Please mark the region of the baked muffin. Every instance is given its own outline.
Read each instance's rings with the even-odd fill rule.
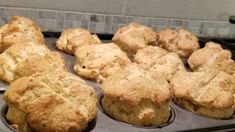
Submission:
[[[36,72],[48,71],[53,70],[65,70],[65,66],[64,62],[59,53],[55,52],[51,52],[46,46],[38,44],[35,42],[28,42],[26,43],[21,43],[13,45],[2,53],[1,55],[0,53],[0,80],[4,81],[8,83],[9,83],[20,77],[24,76],[28,76]]]
[[[206,43],[205,47],[196,51],[189,57],[188,62],[189,65],[191,69],[192,69],[195,71],[203,71],[209,68],[215,68],[226,72],[230,74],[235,74],[235,64],[234,60],[231,59],[232,55],[230,51],[229,50],[225,50],[218,44],[213,42],[209,42],[207,43]]]
[[[152,75],[153,76],[157,78],[158,77],[163,77],[169,81],[178,70],[184,69],[184,65],[180,58],[177,54],[172,52],[168,52],[165,50],[159,47],[155,46],[148,46],[139,50],[138,50],[135,56],[134,61],[141,67],[149,71]]]
[[[87,30],[80,28],[75,28],[73,29],[67,29],[63,31],[60,37],[56,42],[56,46],[57,48],[70,54],[74,54],[75,53],[75,49],[80,46],[83,45],[96,44],[100,44],[101,42],[101,41],[94,33],[93,35]]]
[[[118,46],[113,43],[109,43],[107,44],[101,44],[85,45],[78,48],[77,49],[75,53],[76,58],[76,62],[74,66],[74,69],[76,73],[80,76],[88,79],[95,80],[100,83],[104,80],[109,76],[120,69],[131,63],[127,56]]]
[[[167,50],[168,51],[177,53],[181,58],[187,58],[195,51],[200,48],[199,47],[198,38],[194,35],[192,34],[188,31],[184,29],[175,29],[177,30],[167,28],[162,30],[158,33],[158,38],[157,45]]]
[[[94,89],[86,84],[82,79],[70,73],[64,72],[51,72],[49,73],[37,73],[27,77],[23,77],[18,79],[12,83],[4,94],[4,99],[9,107],[6,116],[10,123],[17,127],[19,132],[30,132],[34,131],[41,132],[75,132],[84,130],[87,126],[89,122],[95,118],[97,109],[96,106],[96,97]]]
[[[39,28],[37,24],[28,18],[21,16],[13,16],[10,21],[10,22],[4,25],[0,28],[0,54],[12,45],[22,43],[29,41],[35,41],[37,45],[38,44],[44,44],[44,38],[40,28]]]
[[[143,68],[148,70],[149,69],[155,64],[156,60],[157,60],[168,53],[169,52],[159,47],[155,46],[145,46],[147,47],[138,50],[134,58],[134,62],[135,62],[141,66]]]
[[[235,83],[234,77],[226,72],[220,71],[216,69],[212,69],[204,71],[196,72],[178,71],[174,76],[171,81],[172,88],[174,95],[174,101],[179,105],[188,110],[207,117],[223,119],[229,118],[233,116],[234,112]]]
[[[112,39],[113,42],[119,46],[122,50],[126,52],[129,58],[133,59],[133,55],[137,52],[137,50],[142,48],[148,45],[156,45],[157,36],[155,32],[149,27],[144,26],[134,22],[131,23],[118,29],[115,33],[113,38]]]
[[[149,72],[141,68],[136,64],[131,64],[107,78],[101,85],[101,89],[103,94],[102,102],[102,106],[105,112],[110,116],[118,120],[131,124],[146,126],[159,125],[167,122],[170,116],[170,104],[171,97],[170,86],[165,79],[159,78],[153,78]]]

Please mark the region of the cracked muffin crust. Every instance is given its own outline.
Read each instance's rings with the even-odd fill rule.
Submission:
[[[119,46],[122,50],[126,52],[126,53],[130,59],[133,59],[133,55],[137,52],[137,50],[142,48],[148,45],[156,45],[157,36],[155,32],[149,27],[144,26],[134,22],[131,23],[118,29],[115,33],[113,38],[112,39],[113,42]]]
[[[75,71],[79,76],[84,77],[88,79],[96,80],[96,81],[101,83],[104,80],[109,76],[114,73],[120,69],[131,63],[127,56],[118,46],[113,43],[108,43],[106,44],[102,44],[96,45],[98,44],[89,45],[85,45],[78,48],[77,49],[75,53],[76,58],[76,62],[74,66]]]
[[[209,69],[209,70],[197,72],[189,72],[182,70],[177,72],[171,81],[172,88],[174,95],[174,101],[179,105],[188,110],[207,117],[225,119],[233,116],[235,107],[234,103],[235,91],[235,82],[232,75],[217,69]]]
[[[44,36],[43,35],[40,28],[39,28],[37,24],[28,18],[21,16],[13,16],[10,21],[10,22],[4,25],[0,28],[0,53],[1,53],[11,46],[15,44],[23,43],[26,42],[30,41],[34,41],[38,44],[45,44]]]
[[[45,72],[43,73],[37,73],[32,75],[28,77],[23,77],[13,82],[4,94],[4,98],[9,108],[6,117],[11,123],[17,125],[20,132],[30,132],[34,131],[43,132],[75,132],[84,130],[87,126],[89,122],[95,118],[97,109],[96,106],[96,95],[94,89],[86,84],[82,79],[70,73],[66,72]]]
[[[143,68],[149,71],[152,75],[153,76],[157,78],[162,77],[170,81],[170,80],[178,70],[184,69],[184,65],[183,63],[177,54],[172,52],[168,52],[165,50],[159,47],[155,46],[148,46],[144,48],[139,50],[138,50],[135,56],[134,61]]]
[[[76,28],[72,29],[67,29],[63,31],[60,37],[56,42],[56,46],[57,48],[70,54],[74,54],[77,47],[84,45],[95,44],[101,44],[101,40],[96,36],[98,35],[93,34],[93,35],[87,30],[80,28]]]
[[[167,50],[168,51],[177,53],[181,58],[187,58],[195,51],[200,48],[199,47],[198,38],[194,35],[192,34],[188,31],[184,29],[175,29],[177,30],[167,28],[162,30],[158,33],[158,36],[157,45]]]
[[[149,72],[141,68],[136,64],[131,64],[123,69],[107,78],[101,85],[101,89],[103,94],[102,102],[102,106],[105,112],[112,117],[121,121],[132,124],[146,126],[159,125],[167,122],[170,116],[170,105],[171,97],[170,86],[165,79],[160,78],[154,79]]]
[[[65,65],[63,60],[60,54],[59,53],[50,51],[45,45],[41,45],[36,43],[37,42],[28,42],[26,43],[21,43],[13,45],[2,53],[1,55],[0,53],[0,80],[10,83],[18,78],[25,76],[28,76],[35,73],[36,72],[40,72],[52,70],[58,71],[57,70],[65,71]]]
[[[207,43],[206,43],[205,47],[196,51],[189,57],[188,62],[189,65],[191,69],[192,69],[195,71],[203,71],[209,68],[209,69],[213,68],[218,69],[222,71],[224,71],[230,74],[235,74],[235,64],[234,60],[231,59],[232,55],[230,51],[229,50],[225,50],[220,46],[222,45],[213,42],[209,42]]]

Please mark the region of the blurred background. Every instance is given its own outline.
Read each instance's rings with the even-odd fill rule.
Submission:
[[[165,27],[178,28],[186,28],[198,36],[205,37],[214,37],[235,38],[235,26],[229,23],[228,20],[229,16],[235,15],[235,0],[40,0],[36,1],[20,0],[0,0],[0,25],[2,25],[8,21],[11,16],[16,15],[20,15],[28,17],[32,19],[40,25],[44,31],[52,31],[61,32],[64,28],[81,27],[88,29],[94,33],[109,34],[113,34],[119,27],[132,21],[135,21],[141,24],[152,27],[156,32]]]

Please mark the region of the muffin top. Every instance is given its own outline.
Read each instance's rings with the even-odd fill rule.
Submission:
[[[135,56],[134,61],[135,62],[141,66],[142,68],[149,69],[156,63],[156,59],[157,60],[168,53],[169,52],[159,47],[155,46],[148,46],[144,48],[138,50]]]
[[[41,32],[41,30],[36,23],[29,19],[25,17],[21,16],[13,16],[10,21],[10,22],[6,24],[0,28],[0,53],[1,53],[12,45],[15,44],[23,43],[29,41],[34,41],[38,44],[45,44],[43,35]]]
[[[76,65],[75,63],[74,70],[81,76],[90,79],[94,79],[98,81],[99,82],[101,82],[106,78],[123,67],[130,63],[130,61],[127,56],[118,46],[113,43],[109,43],[105,44],[101,44],[97,45],[98,44],[89,45],[85,45],[78,48],[77,49],[75,53],[76,59]]]
[[[130,53],[127,52],[134,52],[134,53],[139,49],[144,47],[147,45],[156,45],[156,33],[149,27],[144,26],[134,22],[131,23],[118,29],[115,33],[113,39],[112,37],[112,41],[121,47],[121,49],[128,53],[128,57]]]
[[[65,65],[63,60],[59,53],[55,52],[52,52],[44,45],[37,44],[36,42],[28,42],[26,43],[22,43],[16,44],[12,46],[6,50],[1,54],[0,55],[0,79],[8,83],[9,83],[20,77],[24,76],[28,76],[36,72],[40,72],[48,70],[65,70]]]
[[[234,104],[235,84],[233,77],[229,74],[225,72],[214,69],[209,69],[209,70],[197,72],[190,72],[184,71],[182,70],[177,72],[171,81],[172,89],[176,98],[181,99],[187,100],[191,102],[196,105],[203,106],[207,108],[212,109],[214,108],[219,109],[232,108]]]
[[[139,66],[149,71],[153,75],[151,76],[164,78],[170,80],[178,70],[183,69],[184,69],[184,65],[182,61],[179,56],[175,53],[171,52],[167,52],[167,51],[159,47],[155,46],[147,46],[147,47],[140,49],[136,54],[134,60]]]
[[[65,29],[62,33],[60,37],[56,42],[56,47],[59,49],[71,54],[74,54],[77,47],[81,46],[82,45],[96,44],[100,44],[101,42],[101,40],[94,34],[92,35],[89,31],[82,28],[73,28],[69,29]]]
[[[137,106],[141,101],[145,100],[149,100],[150,101],[157,106],[162,106],[162,105],[167,103],[171,100],[171,96],[170,87],[166,80],[161,78],[156,78],[152,77],[150,73],[147,71],[141,68],[136,64],[131,64],[114,74],[107,78],[101,85],[102,93],[106,96],[119,99],[119,100],[124,101],[130,105]]]
[[[209,69],[213,68],[221,70],[226,72],[230,74],[235,74],[235,64],[234,60],[231,59],[232,55],[230,51],[229,50],[225,50],[218,44],[213,42],[210,42],[206,43],[205,47],[200,49],[196,51],[189,57],[188,62],[190,68],[196,71],[203,71],[209,68]]]
[[[4,99],[9,107],[16,108],[23,112],[26,117],[24,118],[28,124],[33,130],[38,131],[64,131],[69,132],[80,131],[86,128],[89,121],[95,118],[96,114],[96,97],[94,89],[86,84],[82,79],[70,73],[66,72],[46,72],[42,73],[37,73],[31,76],[27,77],[23,77],[17,80],[12,83],[4,94]],[[21,122],[17,122],[17,116],[14,116],[9,119],[11,123],[20,125],[18,124]]]
[[[192,34],[188,31],[184,29],[175,29],[177,30],[167,28],[162,30],[158,33],[158,38],[157,45],[167,50],[168,51],[174,52],[178,54],[181,58],[187,58],[195,51],[200,48],[199,47],[198,38],[194,35]]]

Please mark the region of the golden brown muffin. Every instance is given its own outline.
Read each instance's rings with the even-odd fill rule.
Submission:
[[[82,45],[97,44],[101,44],[101,40],[94,34],[93,35],[87,30],[80,28],[76,28],[72,29],[67,29],[63,31],[60,37],[56,42],[56,46],[57,48],[70,54],[74,54],[76,48]]]
[[[38,44],[44,44],[45,42],[43,35],[40,28],[39,28],[37,24],[28,18],[21,16],[13,16],[10,21],[10,22],[6,24],[0,28],[0,54],[12,45],[22,43],[29,41],[35,41],[37,45]]]
[[[86,78],[95,80],[98,82],[102,82],[106,78],[115,72],[129,64],[130,64],[130,61],[127,56],[118,46],[113,43],[108,43],[106,44],[101,44],[85,45],[78,48],[77,49],[75,53],[76,59],[76,63],[74,67],[75,72],[80,76]]]
[[[235,64],[234,60],[231,59],[232,55],[230,51],[229,50],[225,50],[218,44],[213,42],[210,42],[206,43],[205,47],[196,51],[189,57],[188,62],[190,68],[196,71],[203,71],[206,69],[215,68],[226,72],[230,74],[234,74],[235,72]]]
[[[156,61],[157,60],[168,53],[169,52],[159,47],[155,46],[148,46],[144,48],[138,50],[135,56],[134,61],[135,62],[141,66],[142,68],[147,69],[151,68],[155,63]]]
[[[96,97],[94,89],[86,84],[82,79],[70,73],[64,72],[51,72],[47,73],[37,73],[32,75],[28,77],[23,77],[17,80],[12,83],[4,94],[4,98],[9,108],[6,117],[14,126],[17,126],[20,132],[30,132],[34,131],[41,132],[75,132],[84,130],[87,126],[89,122],[95,118],[97,109],[96,106]]]
[[[118,72],[117,72],[109,77],[102,83],[101,88],[103,95],[102,102],[102,106],[105,112],[112,117],[121,121],[132,124],[145,126],[158,125],[162,124],[168,121],[170,114],[170,105],[169,105],[171,98],[170,87],[166,80],[161,78],[153,78],[149,72],[141,68],[136,64],[131,64],[126,67]]]
[[[116,31],[113,38],[112,39],[113,42],[119,46],[122,50],[126,52],[129,58],[133,59],[133,55],[137,52],[137,50],[142,48],[148,45],[156,45],[157,36],[155,32],[149,27],[144,26],[134,22],[122,27]]]
[[[200,48],[199,47],[198,38],[194,35],[192,34],[188,31],[184,29],[178,29],[176,30],[167,28],[162,30],[158,33],[158,38],[157,45],[167,50],[168,51],[177,53],[181,58],[187,58],[195,51]]]
[[[185,69],[184,66],[183,62],[182,61],[176,53],[170,52],[169,53],[165,55],[157,60],[156,61],[155,63],[149,70],[153,77],[154,75],[155,79],[157,77],[163,77],[169,81],[173,78],[174,74],[179,70]]]
[[[46,46],[38,44],[35,42],[28,42],[26,43],[21,43],[13,45],[2,53],[1,55],[0,53],[0,80],[4,81],[8,83],[9,83],[20,77],[24,76],[28,76],[36,72],[40,72],[50,70],[65,70],[65,65],[63,60],[59,53],[55,52],[51,52]]]
[[[184,65],[183,63],[177,54],[172,52],[168,52],[165,50],[159,47],[153,46],[148,46],[139,50],[138,51],[135,56],[134,61],[138,64],[143,68],[147,70],[155,77],[163,77],[169,81],[172,78],[176,71],[181,70],[179,69],[184,69]]]
[[[198,72],[189,72],[181,70],[176,73],[171,81],[172,88],[174,95],[174,101],[179,105],[191,111],[201,115],[213,118],[217,118],[224,119],[232,117],[235,107],[234,108],[235,86],[235,82],[232,75],[225,72],[214,69]]]

